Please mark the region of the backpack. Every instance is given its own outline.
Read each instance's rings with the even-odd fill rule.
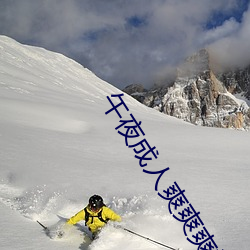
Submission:
[[[90,224],[94,223],[93,222],[93,218],[96,217],[98,217],[99,220],[105,223],[106,223],[110,220],[109,219],[105,220],[102,218],[102,210],[96,215],[98,216],[94,216],[90,215],[91,214],[87,211],[87,207],[84,208],[85,214],[85,226],[87,226],[87,223],[91,217],[92,219],[92,220]]]

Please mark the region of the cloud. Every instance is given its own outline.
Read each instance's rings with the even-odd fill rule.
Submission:
[[[234,66],[242,67],[246,66],[250,64],[250,55],[249,57],[250,45],[249,41],[250,39],[250,9],[244,13],[241,23],[235,24],[235,28],[232,29],[232,32],[225,32],[225,36],[222,36],[221,39],[214,39],[215,41],[210,44],[210,49],[218,63],[223,65],[226,67],[236,67]],[[227,25],[226,23],[217,29],[227,30]]]
[[[223,46],[230,48],[240,44],[245,45],[241,48],[248,49],[245,39],[249,39],[249,15],[247,11],[241,21],[233,14],[242,7],[237,0],[212,0],[208,1],[186,0],[143,0],[132,0],[128,1],[120,0],[74,0],[70,1],[64,0],[51,0],[37,1],[29,0],[15,1],[1,0],[0,5],[0,33],[7,35],[21,42],[44,47],[65,54],[81,63],[103,79],[121,88],[131,83],[141,83],[147,86],[151,85],[155,82],[164,80],[168,72],[183,59],[199,49],[212,44],[214,51],[220,52]],[[223,17],[223,22],[219,23],[217,19],[219,15]],[[213,28],[208,29],[208,23],[213,24]],[[225,56],[221,51],[222,56]]]
[[[203,34],[200,39],[200,43],[203,44],[210,44],[214,42],[218,41],[233,34],[237,33],[240,27],[240,25],[233,17],[228,20],[223,21],[225,22],[220,26],[216,26],[218,27],[209,30],[205,30]]]

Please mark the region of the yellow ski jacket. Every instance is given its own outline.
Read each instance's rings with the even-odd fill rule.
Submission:
[[[92,233],[94,233],[96,232],[106,224],[105,221],[111,220],[120,222],[121,221],[121,217],[112,210],[109,208],[105,206],[103,206],[99,211],[95,212],[91,211],[87,206],[86,208],[89,215],[88,221],[85,221],[86,224]],[[83,209],[73,216],[67,221],[67,224],[69,224],[73,225],[82,220],[85,220],[85,210]],[[102,219],[105,220],[103,221],[101,221],[98,217],[98,213],[99,215],[100,211],[102,211],[101,214]]]

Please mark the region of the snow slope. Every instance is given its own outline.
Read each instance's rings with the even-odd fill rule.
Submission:
[[[1,224],[0,249],[79,249],[102,250],[106,249],[135,250],[163,249],[157,245],[109,225],[102,232],[99,238],[92,245],[84,233],[85,229],[83,223],[69,229],[63,239],[51,239],[45,235],[42,229],[36,222],[36,219],[51,227],[60,222],[57,215],[67,218],[79,211],[87,204],[89,196],[96,193],[102,195],[107,205],[113,209],[123,217],[123,226],[138,233],[173,247],[179,247],[185,250],[198,249],[195,245],[188,242],[183,231],[183,224],[173,218],[168,209],[167,201],[159,197],[154,189],[157,176],[145,173],[141,170],[155,171],[170,168],[163,176],[159,184],[160,191],[176,181],[197,211],[201,212],[200,216],[210,234],[214,234],[214,239],[219,249],[230,250],[248,250],[250,245],[249,232],[249,190],[250,186],[249,155],[250,136],[248,132],[199,127],[193,126],[157,112],[144,106],[125,94],[123,98],[130,111],[121,106],[119,110],[125,119],[132,113],[136,120],[142,122],[141,126],[150,145],[155,146],[159,152],[158,158],[148,162],[145,168],[140,167],[139,160],[134,157],[133,149],[126,147],[124,137],[117,133],[116,127],[120,124],[118,115],[113,111],[106,115],[104,114],[112,107],[106,97],[112,94],[120,94],[121,91],[100,79],[87,69],[62,55],[39,48],[22,45],[7,37],[0,36],[0,198]]]

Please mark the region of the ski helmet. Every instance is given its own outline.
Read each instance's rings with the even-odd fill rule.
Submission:
[[[103,201],[102,197],[98,195],[95,195],[91,196],[89,200],[89,204],[90,208],[94,210],[98,210],[103,207],[104,204]]]

